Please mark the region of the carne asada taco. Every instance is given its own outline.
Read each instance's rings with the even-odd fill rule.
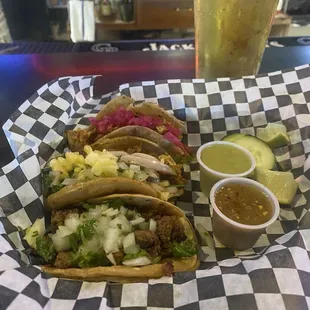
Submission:
[[[86,129],[82,129],[67,131],[67,137],[69,149],[73,151],[79,151],[87,144],[91,145],[95,143],[100,144],[102,139],[111,138],[115,138],[125,136],[136,136],[148,140],[157,144],[161,147],[175,159],[180,157],[189,155],[189,149],[181,141],[182,135],[185,131],[185,124],[154,103],[145,102],[139,103],[135,103],[133,99],[125,96],[121,96],[113,99],[103,107],[96,117],[90,119],[91,125]]]
[[[171,275],[175,272],[195,270],[199,264],[197,257],[198,247],[194,231],[190,223],[181,210],[168,202],[164,202],[157,198],[141,195],[120,194],[97,198],[70,209],[54,210],[51,217],[52,227],[49,234],[45,232],[43,220],[38,220],[27,230],[24,238],[31,247],[35,249],[35,254],[41,257],[44,262],[43,271],[58,277],[96,281],[104,280],[122,282],[131,282]]]
[[[65,156],[60,156],[51,160],[43,170],[43,182],[44,194],[48,207],[52,209],[60,208],[74,203],[92,198],[118,193],[130,193],[141,194],[160,198],[167,201],[172,198],[182,195],[186,181],[182,176],[182,165],[176,164],[170,156],[164,154],[157,157],[142,153],[134,153],[130,154],[124,151],[117,151],[95,150],[94,152],[90,146],[84,146],[85,157],[77,152],[66,152]]]

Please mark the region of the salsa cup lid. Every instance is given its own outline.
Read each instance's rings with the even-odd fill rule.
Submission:
[[[239,177],[244,177],[252,173],[254,170],[256,166],[256,162],[254,156],[246,149],[245,148],[231,142],[223,141],[214,141],[202,145],[199,148],[196,155],[199,165],[209,172],[215,175],[222,179],[226,178]],[[243,173],[233,174],[222,173],[208,167],[201,159],[201,154],[204,149],[208,147],[211,147],[213,145],[228,145],[232,147],[240,150],[250,159],[251,163],[251,167]]]
[[[224,220],[232,225],[242,229],[249,230],[258,230],[263,229],[270,225],[278,218],[280,210],[279,202],[275,196],[268,188],[261,184],[253,180],[245,178],[235,177],[237,178],[229,178],[221,180],[214,185],[211,190],[210,195],[210,201],[213,208],[216,213]],[[262,224],[256,225],[249,225],[240,223],[233,220],[228,217],[221,212],[218,208],[215,202],[215,195],[218,190],[223,186],[227,184],[231,184],[232,183],[242,184],[249,185],[255,187],[266,194],[268,198],[272,204],[273,208],[273,216],[266,222]]]

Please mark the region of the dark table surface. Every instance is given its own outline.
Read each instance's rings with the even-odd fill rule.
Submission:
[[[120,84],[128,82],[180,78],[194,78],[194,51],[134,52],[102,53],[81,53],[18,55],[0,55],[0,122],[1,126],[17,108],[39,88],[47,82],[58,77],[74,75],[102,75],[101,79],[96,79],[95,92],[97,96],[117,89]],[[264,73],[289,68],[310,62],[310,47],[288,47],[284,48],[268,48],[265,52],[260,71]],[[13,159],[13,155],[2,131],[0,137],[0,168]]]

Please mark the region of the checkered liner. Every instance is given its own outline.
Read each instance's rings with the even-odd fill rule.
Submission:
[[[310,304],[310,216],[309,212],[310,190],[310,161],[306,160],[310,150],[310,119],[309,115],[310,101],[310,65],[305,65],[294,69],[257,76],[251,76],[240,79],[223,78],[209,82],[202,80],[168,80],[143,82],[123,85],[115,92],[98,99],[92,98],[94,77],[68,77],[52,81],[41,88],[18,109],[3,127],[16,159],[0,170],[0,284],[0,308],[16,309],[22,305],[32,309],[132,309],[141,308],[154,309],[159,307],[163,309],[275,309],[307,309]],[[215,238],[216,250],[202,246],[200,253],[201,264],[198,271],[178,274],[172,277],[135,284],[90,283],[52,278],[41,272],[39,267],[29,265],[28,248],[20,232],[34,222],[36,218],[44,216],[40,175],[40,168],[52,155],[63,151],[63,130],[87,126],[89,117],[95,115],[104,103],[120,93],[130,96],[137,100],[144,100],[156,102],[187,124],[186,144],[197,149],[201,144],[214,140],[218,140],[228,133],[240,132],[254,134],[257,127],[264,126],[269,122],[280,122],[286,126],[292,145],[275,150],[278,166],[283,170],[291,170],[299,184],[299,190],[291,206],[282,206],[279,220],[269,227],[252,249],[240,253],[221,246]],[[211,211],[208,205],[208,199],[201,194],[199,184],[198,164],[184,166],[190,180],[185,192],[177,203],[194,224],[201,223],[212,235]]]

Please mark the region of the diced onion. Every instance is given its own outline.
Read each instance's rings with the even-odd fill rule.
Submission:
[[[70,235],[74,232],[67,227],[62,225],[61,225],[57,227],[59,228],[58,229],[56,233],[57,235],[58,233],[59,237],[65,237]]]
[[[116,264],[116,262],[112,253],[111,253],[107,255],[107,257],[111,263],[115,266]]]
[[[62,181],[62,185],[66,185],[64,186],[68,185],[75,184],[79,181],[78,180],[71,178],[65,178],[63,182]]]
[[[130,221],[131,225],[134,226],[138,225],[146,221],[145,220],[145,219],[141,217],[140,217],[138,218],[137,218],[133,220]]]
[[[108,253],[112,252],[117,242],[118,238],[120,234],[120,230],[116,228],[108,228],[105,233],[103,241],[103,247],[106,253]]]
[[[157,179],[158,177],[159,179],[159,176],[155,169],[145,168],[144,167],[144,171],[149,175],[149,177]]]
[[[123,162],[118,162],[118,167],[123,170],[128,170],[129,168],[127,164]]]
[[[159,185],[163,187],[165,187],[170,186],[170,182],[168,180],[164,180],[164,181],[159,182]]]
[[[101,204],[101,206],[100,207],[102,212],[106,211],[109,207],[109,205],[107,204]]]
[[[130,166],[131,168],[132,164],[141,166],[141,167],[154,169],[155,170],[164,173],[164,174],[175,175],[175,171],[169,166],[165,164],[160,162],[160,161],[142,157],[130,155],[125,155],[121,157],[121,161],[131,164]]]
[[[134,259],[128,260],[123,261],[122,264],[128,266],[144,266],[149,265],[151,264],[151,260],[148,257],[144,256],[143,257],[139,257]]]
[[[107,209],[101,213],[103,214],[101,215],[106,215],[110,212],[114,210],[113,208],[109,208]]]
[[[141,169],[139,165],[131,164],[130,163],[129,169],[135,172],[140,172]]]
[[[98,218],[100,217],[103,211],[102,210],[101,206],[99,206],[101,205],[97,206],[94,208],[89,209],[88,213],[89,215],[88,217],[92,219],[93,218],[97,219]]]
[[[63,237],[56,233],[51,236],[51,238],[57,252],[60,252],[69,250],[71,246],[70,247],[70,243],[69,236]]]
[[[114,209],[110,210],[110,211],[106,213],[106,217],[107,216],[111,217],[116,215],[119,214],[119,210],[117,209]]]
[[[104,216],[103,216],[98,219],[97,224],[95,227],[97,232],[102,234],[103,233],[109,228],[109,225],[111,218]]]
[[[128,210],[128,209],[123,206],[121,206],[119,211],[120,211],[121,214],[126,214]]]
[[[117,244],[118,248],[122,248],[123,246],[123,241],[125,237],[124,235],[120,235],[118,239]]]
[[[136,245],[135,238],[135,237],[134,233],[130,233],[124,238],[123,242],[123,246],[125,253],[128,253],[127,250]]]
[[[141,182],[145,181],[148,177],[148,174],[145,172],[141,170],[141,171],[135,173],[134,178],[136,180]]]
[[[150,223],[149,226],[150,232],[151,230],[154,234],[156,231],[157,223],[154,219],[150,219]]]
[[[69,214],[66,218],[64,223],[66,227],[67,227],[73,232],[75,232],[77,228],[81,223],[81,220],[79,219],[79,215],[75,213],[76,214]]]
[[[110,224],[108,225],[112,228],[120,228],[123,232],[127,233],[131,231],[131,225],[129,221],[127,219],[123,214],[119,214],[115,219],[111,220]],[[118,227],[119,226],[121,227]]]

